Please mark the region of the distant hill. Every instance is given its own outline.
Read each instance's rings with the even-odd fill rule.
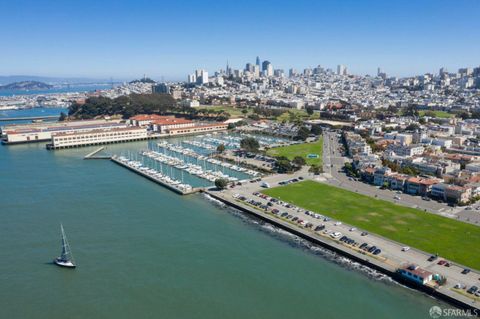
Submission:
[[[0,85],[0,90],[42,90],[49,89],[53,88],[53,86],[45,83],[44,82],[34,81],[22,81],[20,82],[16,82],[1,86]]]
[[[137,79],[129,82],[130,83],[151,83],[153,84],[157,82],[151,79],[152,78],[145,77],[141,79]]]
[[[49,77],[45,76],[23,75],[0,75],[0,85],[3,85],[15,82],[31,81],[35,81],[42,82],[50,84],[89,84],[96,83],[94,84],[103,83],[112,83],[112,78],[100,78],[78,77]],[[114,83],[120,83],[128,80],[125,78],[117,78],[113,79]]]

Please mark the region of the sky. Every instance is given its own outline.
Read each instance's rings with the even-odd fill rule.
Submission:
[[[428,72],[437,73],[440,66],[454,72],[461,67],[475,67],[480,65],[480,1],[476,0],[381,0],[317,0],[273,1],[259,0],[185,1],[108,0],[46,1],[0,0],[0,75],[24,75],[88,77],[123,79],[137,78],[146,75],[155,79],[183,80],[198,67],[211,72],[225,67],[227,60],[232,68],[244,68],[246,62],[254,63],[257,55],[262,60],[269,60],[275,68],[287,70],[292,67],[300,70],[318,65],[334,69],[339,64],[346,65],[352,74],[375,74],[378,67],[393,76],[410,76]]]

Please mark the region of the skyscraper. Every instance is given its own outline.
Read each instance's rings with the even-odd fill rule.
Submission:
[[[253,65],[251,63],[247,63],[245,67],[245,71],[253,72]]]
[[[256,65],[260,66],[261,62],[260,63],[260,59],[258,55],[256,58]]]
[[[272,65],[271,64],[269,61],[265,60],[264,62],[263,60],[262,67],[262,71],[266,71],[268,67],[268,65]]]
[[[340,75],[347,75],[347,70],[346,66],[342,65],[338,65],[337,68],[337,74]]]
[[[208,82],[208,72],[202,69],[197,69],[195,72],[196,83],[199,84],[207,84]]]

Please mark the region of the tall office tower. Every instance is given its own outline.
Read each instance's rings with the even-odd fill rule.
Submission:
[[[297,73],[296,69],[292,68],[289,70],[289,77],[294,77],[298,74]]]
[[[196,76],[195,74],[192,74],[188,75],[188,83],[196,83]]]
[[[477,68],[474,68],[473,72],[473,76],[478,77],[480,77],[480,67],[475,67]]]
[[[379,76],[380,78],[382,71],[382,70],[379,66],[377,69],[377,76]]]
[[[203,70],[202,71],[201,80],[201,84],[207,84],[209,82],[208,73],[207,71]]]
[[[252,71],[254,75],[254,77],[259,77],[260,75],[260,66],[258,65],[253,65],[253,71]]]
[[[275,69],[274,72],[274,76],[277,77],[282,77],[282,79],[285,75],[284,70],[282,69]]]
[[[323,67],[322,69],[321,65],[318,65],[315,69],[314,67],[313,73],[316,75],[318,75],[322,73],[323,71]]]
[[[273,67],[271,63],[270,62],[267,66],[265,71],[264,72],[266,76],[270,77],[274,75],[274,71]]]
[[[229,76],[231,75],[231,68],[230,68],[228,60],[227,59],[226,70],[226,75]]]
[[[347,74],[347,70],[346,66],[342,65],[338,65],[337,68],[337,74],[340,75],[345,75]]]
[[[305,76],[311,76],[312,74],[312,70],[309,68],[305,68],[303,72]]]
[[[208,82],[208,72],[202,69],[199,69],[195,71],[196,83],[199,84],[207,84]]]
[[[247,63],[245,69],[245,71],[253,72],[253,64],[249,63]]]
[[[441,69],[440,67],[439,74],[441,76],[442,76],[448,73],[447,69],[443,67]]]
[[[256,65],[259,66],[260,66],[261,62],[260,63],[260,59],[258,55],[256,58]]]
[[[268,61],[266,59],[264,62],[263,60],[262,67],[262,71],[266,71],[268,67],[268,65],[272,64]]]

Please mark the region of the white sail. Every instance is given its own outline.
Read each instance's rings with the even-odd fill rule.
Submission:
[[[68,241],[64,231],[63,225],[61,223],[62,244],[62,249],[61,256],[55,259],[54,261],[57,265],[67,267],[75,267],[75,265]]]

